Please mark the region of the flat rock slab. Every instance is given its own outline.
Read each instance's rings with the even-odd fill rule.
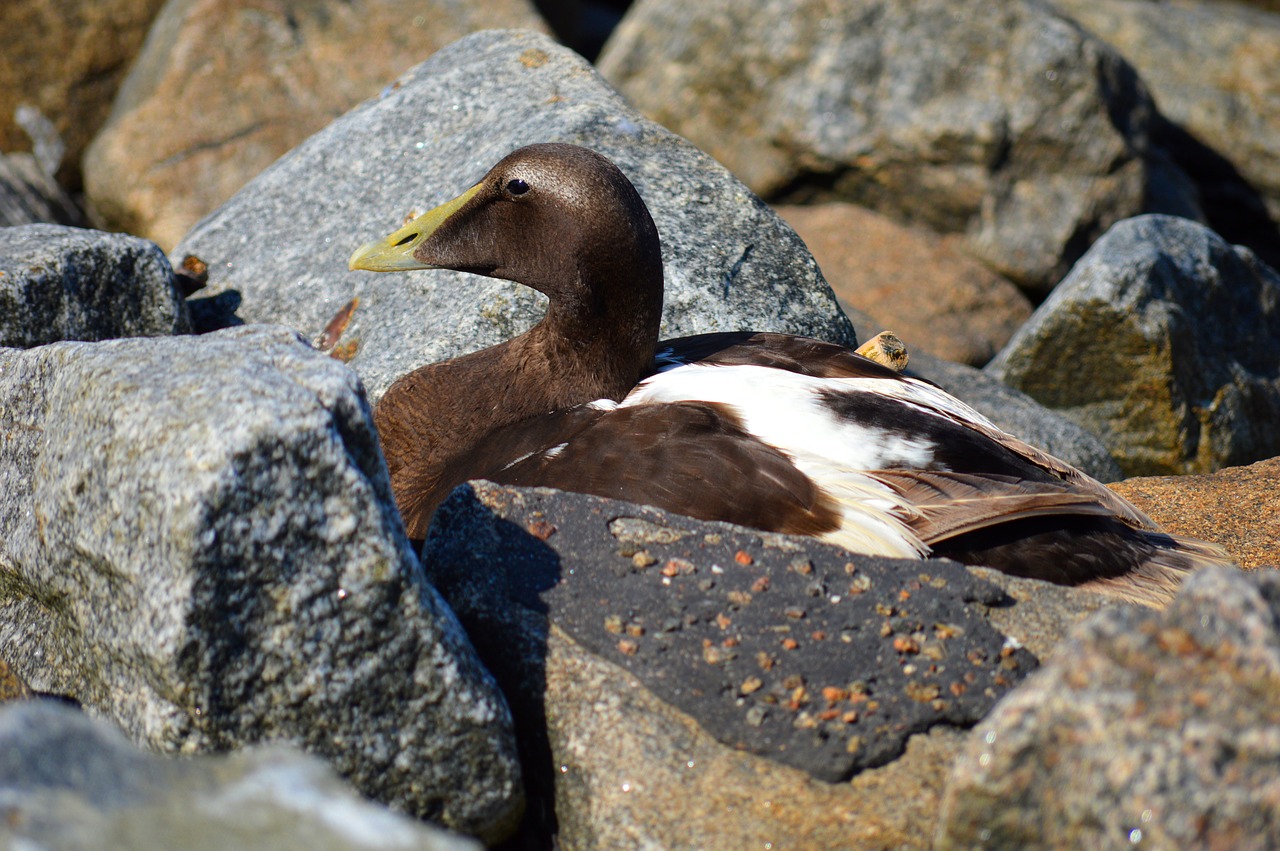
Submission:
[[[193,229],[176,248],[175,256],[192,253],[209,263],[209,294],[235,290],[243,297],[239,315],[247,321],[283,324],[313,338],[352,297],[361,299],[343,342],[358,344],[351,362],[375,401],[393,380],[416,367],[510,339],[541,318],[545,301],[520,285],[448,271],[379,274],[347,270],[347,258],[358,245],[398,229],[407,213],[425,211],[463,192],[512,149],[534,142],[562,141],[586,145],[612,158],[634,183],[651,211],[662,240],[666,288],[663,335],[672,336],[740,329],[784,331],[855,345],[854,332],[801,240],[749,190],[706,154],[636,112],[580,57],[539,33],[487,30],[443,48],[384,91],[301,144]]]
[[[870,558],[808,540],[765,535],[725,524],[704,523],[625,503],[540,489],[513,489],[478,483],[455,492],[438,513],[423,554],[428,570],[466,623],[500,616],[477,611],[477,588],[491,595],[480,606],[537,610],[581,647],[632,674],[652,692],[691,717],[723,744],[773,759],[833,783],[902,754],[907,737],[936,725],[970,726],[1036,664],[1033,655],[1011,645],[979,613],[1004,595],[957,564]]]
[[[185,759],[164,758],[135,748],[113,725],[52,700],[32,700],[0,708],[0,796],[6,816],[0,827],[0,846],[13,849],[42,848],[76,851],[103,849],[212,851],[229,848],[269,851],[480,851],[480,843],[445,832],[361,799],[319,760],[278,744],[232,754]]]

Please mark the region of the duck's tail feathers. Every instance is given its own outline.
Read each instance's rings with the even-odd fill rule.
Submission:
[[[1236,560],[1221,546],[1201,540],[1159,532],[1142,532],[1151,547],[1151,553],[1143,562],[1124,574],[1094,578],[1078,586],[1125,600],[1155,608],[1163,608],[1171,601],[1189,574],[1202,568],[1211,567],[1239,566]]]

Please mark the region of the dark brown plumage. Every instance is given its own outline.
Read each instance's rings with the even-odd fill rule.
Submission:
[[[523,147],[498,163],[475,188],[352,255],[351,267],[377,271],[448,268],[512,280],[539,290],[550,298],[546,317],[530,331],[502,345],[413,371],[393,384],[374,411],[399,507],[411,537],[423,538],[434,510],[454,486],[474,477],[521,485],[543,485],[656,505],[676,512],[782,532],[815,535],[860,551],[899,556],[946,555],[1060,583],[1088,585],[1151,605],[1166,601],[1187,569],[1230,560],[1219,548],[1162,534],[1141,512],[1086,475],[1006,434],[944,392],[832,344],[780,334],[740,332],[657,342],[664,279],[657,231],[639,195],[618,168],[598,154],[566,144]]]

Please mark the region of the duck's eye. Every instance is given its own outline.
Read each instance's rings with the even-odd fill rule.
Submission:
[[[517,178],[509,181],[506,186],[508,193],[514,196],[524,195],[530,188],[526,181]]]

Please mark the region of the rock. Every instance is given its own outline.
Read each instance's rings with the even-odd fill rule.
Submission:
[[[1109,485],[1118,493],[1131,501],[1169,532],[1222,544],[1245,568],[1280,564],[1280,457],[1245,466],[1223,469],[1212,474],[1129,479]]]
[[[35,690],[69,696],[121,725],[133,740],[160,751],[188,754],[231,749],[267,740],[297,745],[325,759],[367,796],[465,832],[496,839],[520,810],[520,782],[507,707],[445,605],[423,579],[395,510],[367,404],[355,373],[279,328],[248,327],[194,337],[55,344],[27,351],[0,350],[0,458],[0,653]]]
[[[1008,697],[974,730],[947,786],[937,837],[937,848],[1006,847],[1118,847],[1124,844],[1168,848],[1265,848],[1280,845],[1280,780],[1274,768],[1280,759],[1280,575],[1274,569],[1251,574],[1212,568],[1193,575],[1166,612],[1117,607],[1106,610],[1077,627],[1040,670]]]
[[[0,66],[0,152],[36,151],[43,172],[58,174],[68,186],[79,186],[81,157],[91,138],[106,118],[117,89],[164,0],[22,0],[0,4],[0,32],[6,33],[5,60]]]
[[[1123,473],[1101,440],[1072,420],[1044,406],[1024,393],[1005,384],[986,372],[961,364],[952,363],[923,353],[912,351],[907,373],[933,382],[985,415],[1002,429],[1082,470],[1101,482],[1111,482],[1123,478]]]
[[[788,4],[720,1],[692,5],[671,0],[640,0],[623,21],[600,56],[600,70],[642,111],[703,147],[766,198],[780,202],[827,198],[851,201],[940,232],[964,234],[968,249],[993,269],[1042,296],[1111,222],[1148,210],[1196,216],[1193,188],[1150,139],[1155,108],[1133,70],[1115,52],[1043,4],[1021,0],[993,7],[978,0],[895,3],[888,0],[813,0]]]
[[[1174,217],[1145,216],[1119,223],[1100,240],[986,369],[995,376],[1099,435],[1127,476],[1203,472],[1280,455],[1280,357],[1280,277],[1245,248],[1230,246],[1203,225]]]
[[[359,799],[320,761],[278,744],[228,755],[183,759],[163,758],[134,749],[115,727],[54,701],[40,700],[0,709],[0,797],[5,801],[6,823],[0,827],[0,843],[9,848],[116,849],[258,849],[274,851],[356,851],[360,849],[414,849],[418,851],[479,851],[481,844],[449,834]]]
[[[186,0],[167,4],[117,99],[108,122],[84,157],[86,188],[96,207],[113,225],[172,247],[192,226],[280,156],[362,100],[370,98],[416,62],[464,34],[485,26],[545,27],[530,0],[477,0],[464,4],[434,0],[374,0],[356,5],[345,0]]]
[[[445,271],[376,274],[346,271],[347,256],[363,242],[392,232],[410,210],[425,210],[461,193],[511,150],[534,141],[564,141],[587,145],[614,159],[636,185],[650,209],[662,237],[667,285],[663,333],[668,336],[737,329],[789,331],[856,346],[854,333],[799,238],[756,197],[709,157],[635,112],[582,59],[537,33],[498,31],[472,35],[440,51],[388,89],[380,99],[356,109],[307,141],[204,221],[178,247],[178,253],[193,253],[210,264],[210,292],[237,290],[243,294],[241,318],[285,324],[313,336],[355,295],[361,301],[344,339],[360,344],[351,362],[375,400],[394,379],[420,365],[504,341],[533,325],[543,311],[542,297],[518,285]]]
[[[0,346],[28,348],[62,340],[96,341],[121,337],[166,335],[190,333],[190,319],[184,302],[175,285],[171,267],[158,246],[137,237],[54,225],[35,224],[0,229]]]
[[[560,847],[757,847],[765,841],[788,847],[846,847],[857,836],[873,847],[920,846],[929,832],[940,777],[954,752],[955,728],[969,725],[1034,665],[1034,657],[1008,643],[983,619],[987,607],[1012,601],[953,562],[891,560],[858,555],[820,543],[674,516],[656,509],[581,495],[476,482],[455,491],[438,512],[423,550],[424,567],[452,605],[506,692],[518,721],[531,792],[556,798],[532,803],[531,813],[554,809]]]
[[[985,365],[1032,313],[1031,303],[1016,287],[964,253],[956,236],[938,236],[894,223],[888,218],[852,204],[832,203],[808,206],[780,205],[773,208],[805,241],[842,304],[854,305],[876,317],[882,327],[894,331],[913,352],[925,351],[946,359],[976,366]],[[864,337],[878,329],[864,328]]]
[[[1057,5],[1095,34],[1116,48],[1138,71],[1167,118],[1176,125],[1162,135],[1165,146],[1196,183],[1208,223],[1228,241],[1245,243],[1273,266],[1280,264],[1280,236],[1275,223],[1280,220],[1280,107],[1277,103],[1275,81],[1280,78],[1280,16],[1233,4],[1177,0],[1155,4],[1141,0],[1112,0],[1102,3],[1079,0],[1056,0]]]
[[[26,683],[12,668],[5,660],[0,659],[0,703],[11,701],[22,700],[32,697],[33,693]]]
[[[87,223],[87,218],[77,205],[52,178],[42,170],[34,156],[23,153],[0,155],[0,228],[37,223],[52,223],[84,227]]]

